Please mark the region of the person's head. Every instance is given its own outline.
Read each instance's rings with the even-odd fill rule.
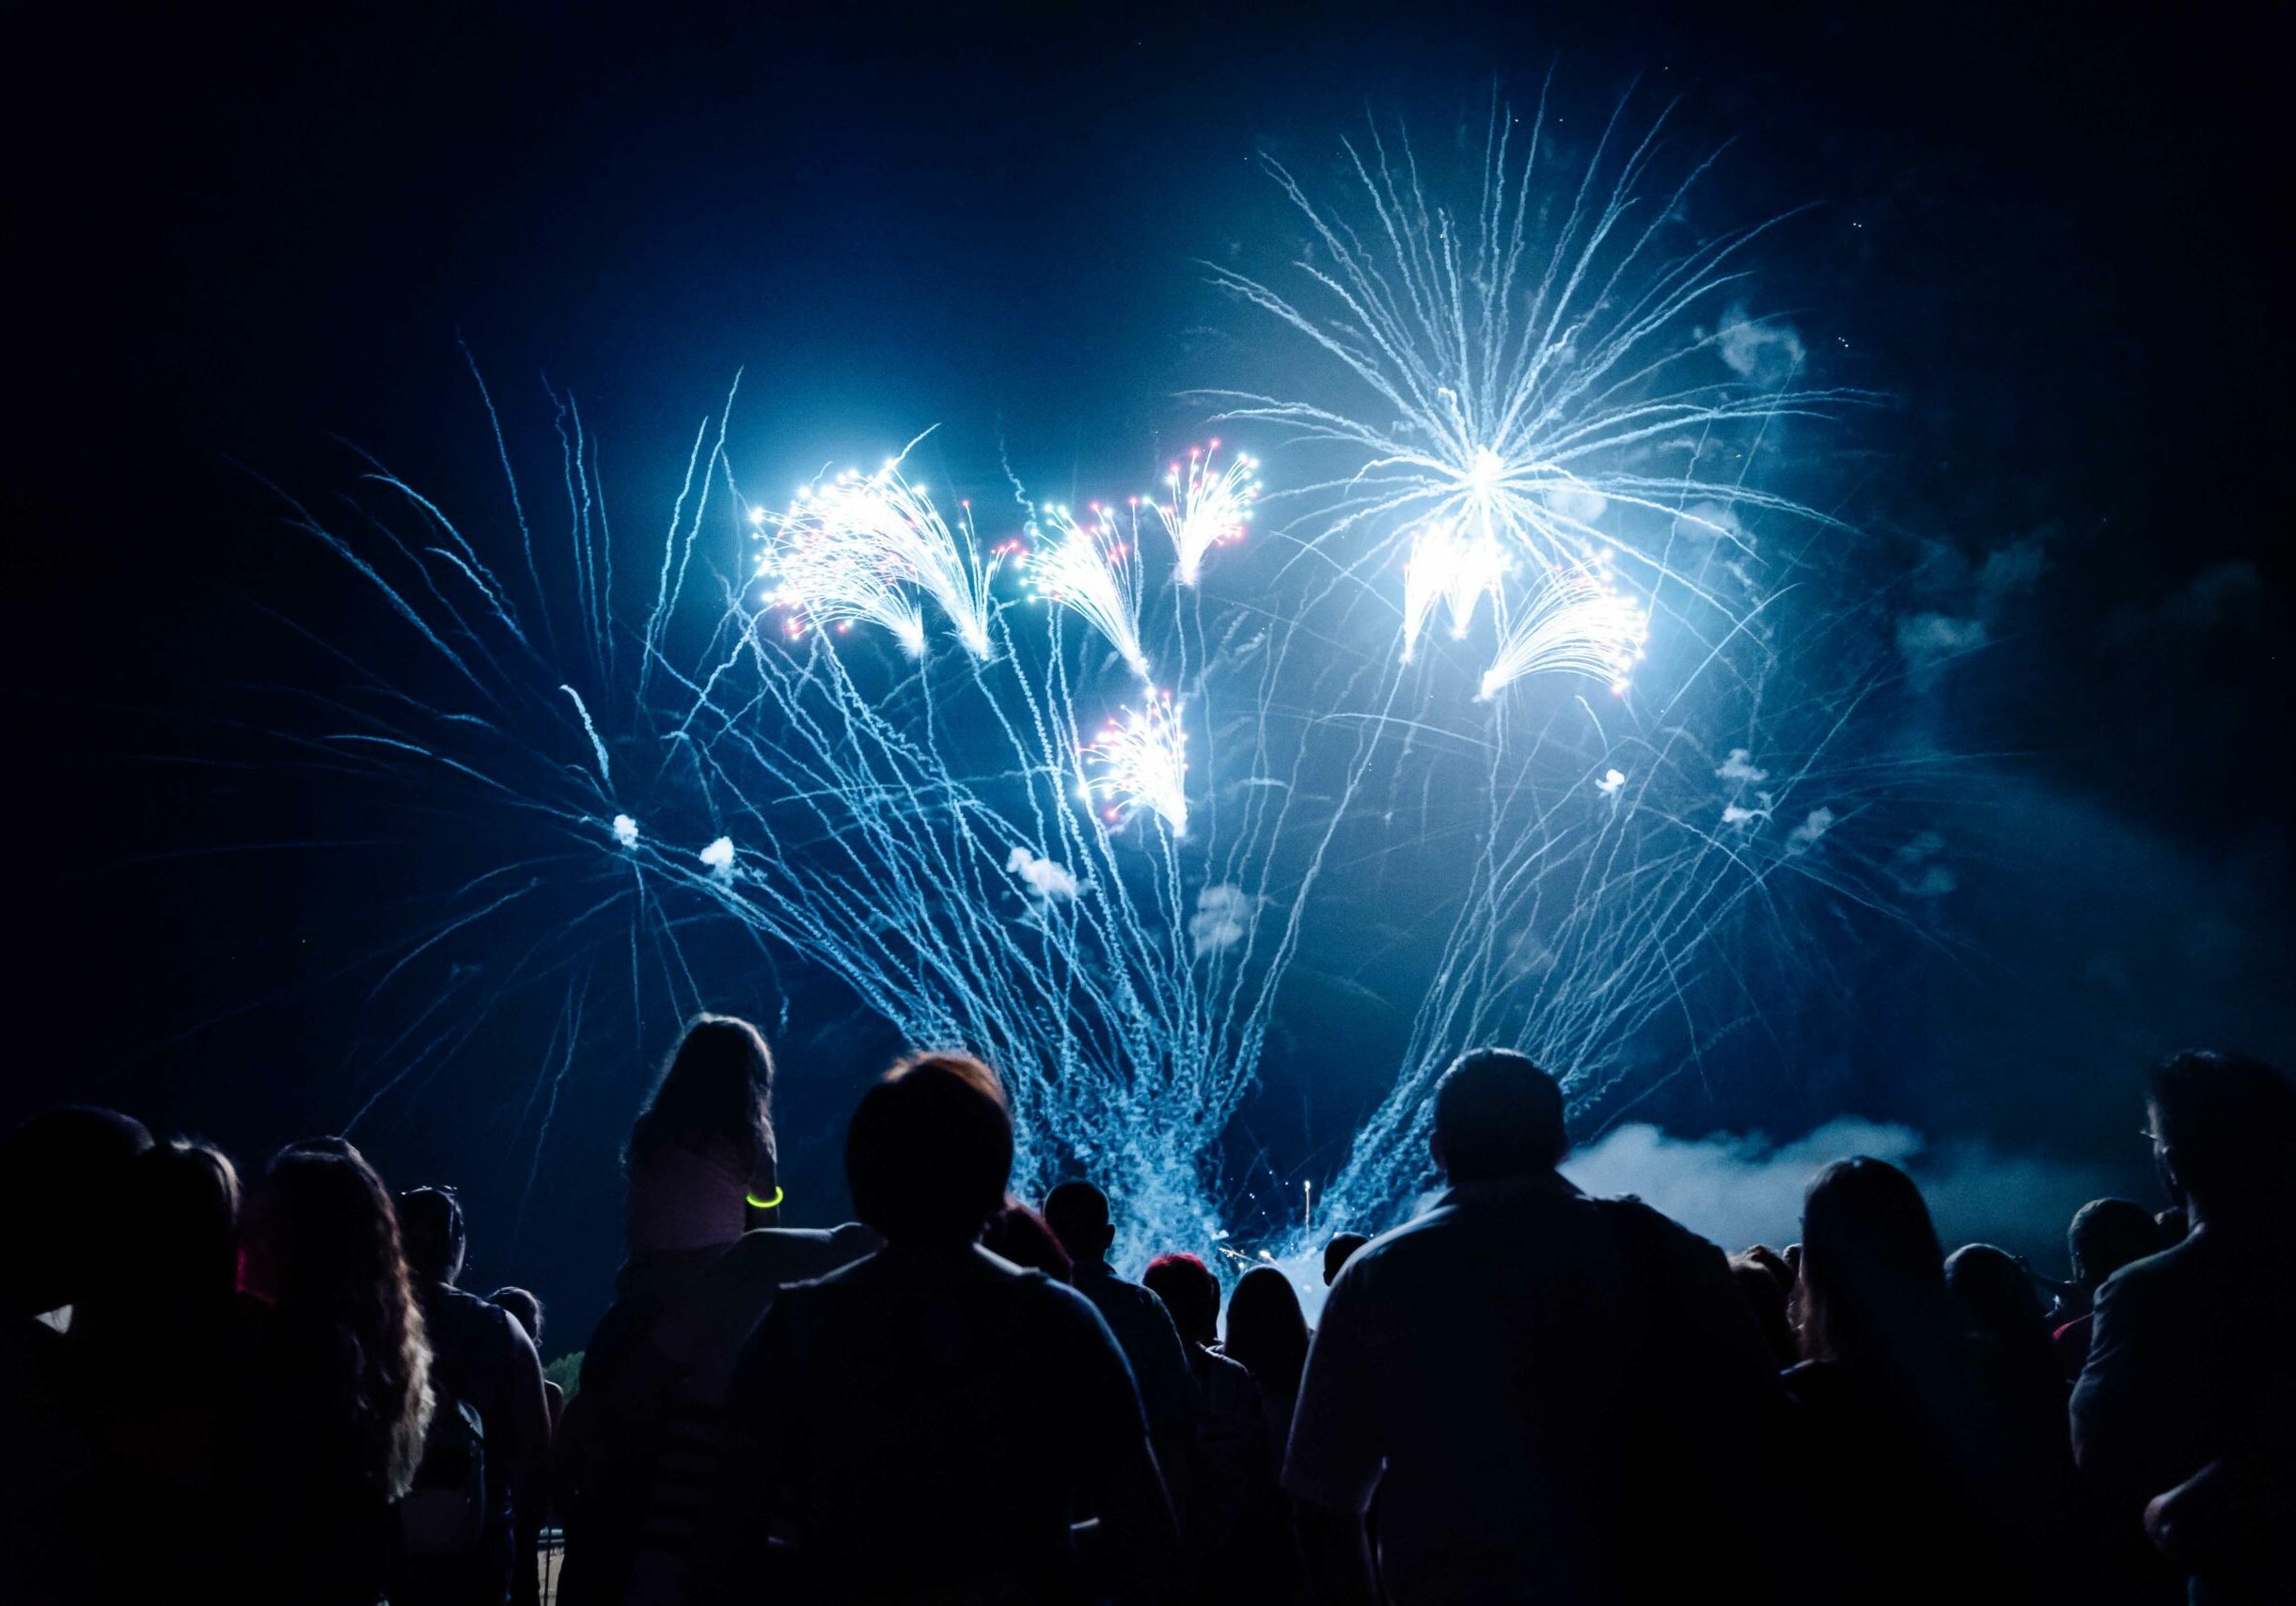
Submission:
[[[1469,1184],[1534,1176],[1551,1172],[1567,1151],[1563,1098],[1556,1079],[1523,1055],[1510,1050],[1485,1047],[1463,1054],[1441,1075],[1434,1094],[1433,1152],[1437,1162],[1453,1183]]]
[[[1084,1264],[1104,1260],[1114,1237],[1109,1200],[1100,1189],[1085,1180],[1070,1180],[1056,1186],[1046,1197],[1044,1215],[1047,1225],[1074,1261]]]
[[[1353,1254],[1370,1241],[1365,1235],[1355,1233],[1342,1233],[1335,1236],[1327,1246],[1323,1261],[1323,1278],[1328,1287],[1334,1283]]]
[[[857,1216],[893,1246],[940,1246],[976,1242],[989,1220],[1003,1206],[1014,1149],[1010,1116],[961,1057],[929,1054],[904,1059],[864,1094],[849,1125],[845,1149],[846,1176]]]
[[[2165,1247],[2158,1221],[2140,1203],[2108,1197],[2085,1204],[2073,1217],[2068,1232],[2068,1248],[2074,1283],[2085,1294],[2091,1294],[2115,1271]]]
[[[508,1314],[517,1323],[539,1352],[543,1332],[543,1311],[541,1301],[531,1291],[515,1286],[505,1286],[488,1296],[489,1301]]]
[[[1228,1300],[1225,1352],[1248,1367],[1263,1387],[1284,1398],[1296,1397],[1309,1346],[1309,1335],[1300,1302],[1287,1277],[1272,1267],[1261,1266],[1245,1272]]]
[[[2241,1222],[2249,1218],[2271,1219],[2286,1209],[2292,1189],[2288,1157],[2296,1150],[2296,1084],[2266,1063],[2242,1055],[2189,1050],[2172,1057],[2154,1068],[2148,1084],[2148,1126],[2162,1178],[2198,1223]]]
[[[775,1137],[769,1114],[774,1065],[764,1038],[753,1025],[735,1016],[703,1014],[689,1024],[633,1126],[624,1152],[624,1168],[636,1174],[674,1149],[728,1150],[746,1173],[750,1193],[770,1200],[778,1189]]]
[[[1176,1252],[1160,1255],[1152,1260],[1140,1279],[1164,1303],[1183,1341],[1192,1346],[1208,1346],[1217,1342],[1220,1298],[1219,1280],[1197,1255]]]
[[[2047,1338],[2037,1289],[2027,1268],[2005,1250],[1987,1244],[1969,1244],[1955,1251],[1944,1262],[1945,1283],[1969,1330],[2012,1347],[2031,1348]]]
[[[1833,1162],[1819,1173],[1805,1193],[1794,1305],[1803,1357],[1858,1363],[1880,1361],[1902,1342],[1919,1344],[1934,1338],[1951,1320],[1941,1247],[1926,1203],[1910,1176],[1898,1168],[1866,1156]]]
[[[180,1139],[147,1150],[129,1165],[125,1188],[138,1208],[137,1224],[104,1259],[102,1275],[88,1289],[74,1317],[72,1334],[110,1355],[144,1353],[163,1334],[170,1345],[212,1361],[212,1354],[197,1346],[220,1342],[230,1324],[237,1269],[241,1199],[239,1177],[229,1158],[212,1145]]]
[[[9,1272],[0,1283],[0,1297],[8,1315],[29,1316],[76,1302],[141,1214],[129,1188],[132,1164],[152,1142],[142,1124],[112,1110],[67,1106],[33,1115],[0,1142],[0,1239]]]
[[[365,1453],[364,1472],[396,1498],[411,1486],[431,1413],[430,1353],[391,1196],[354,1147],[341,1153],[291,1146],[273,1158],[252,1213],[249,1267],[255,1291],[275,1306],[283,1358],[303,1370],[321,1392],[323,1403],[355,1429]]]
[[[397,1204],[406,1260],[417,1283],[452,1286],[460,1278],[466,1254],[466,1233],[464,1214],[457,1194],[452,1189],[425,1187],[400,1194]]]
[[[1064,1283],[1074,1281],[1072,1259],[1039,1213],[1018,1200],[1008,1197],[1001,1208],[993,1216],[982,1240],[984,1248],[1014,1264]]]

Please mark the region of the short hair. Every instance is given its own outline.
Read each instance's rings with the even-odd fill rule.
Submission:
[[[1508,1049],[1482,1048],[1463,1053],[1440,1077],[1434,1093],[1434,1126],[1445,1171],[1454,1181],[1470,1183],[1533,1174],[1553,1168],[1567,1151],[1563,1098],[1558,1081],[1526,1056]]]
[[[2268,1063],[2247,1056],[2205,1050],[2178,1053],[2155,1067],[2149,1079],[2148,1099],[2155,1112],[2156,1137],[2170,1150],[2177,1180],[2205,1205],[2231,1198],[2254,1198],[2288,1185],[2284,1174],[2291,1146],[2296,1146],[2296,1085]]]
[[[1099,1240],[1108,1232],[1111,1220],[1109,1202],[1103,1191],[1088,1181],[1071,1180],[1057,1185],[1046,1197],[1043,1213],[1047,1225],[1071,1256],[1084,1258],[1098,1257],[1103,1247]]]
[[[460,1274],[467,1246],[464,1216],[454,1190],[424,1186],[401,1194],[397,1205],[405,1255],[410,1270],[419,1282],[452,1283]]]
[[[2121,1267],[2158,1252],[2163,1246],[2163,1235],[2152,1213],[2140,1204],[2126,1199],[2107,1198],[2091,1201],[2075,1213],[2068,1230],[2068,1250],[2075,1283],[2093,1289]]]
[[[890,1243],[960,1243],[976,1239],[990,1218],[1002,1207],[1014,1147],[1010,1118],[1004,1107],[968,1072],[943,1056],[928,1055],[900,1062],[863,1094],[848,1126],[844,1163],[856,1213]]]
[[[1141,1275],[1141,1283],[1162,1300],[1182,1338],[1192,1346],[1204,1346],[1216,1342],[1221,1293],[1217,1276],[1193,1253],[1173,1252],[1155,1256]]]
[[[488,1296],[489,1302],[505,1311],[523,1330],[530,1342],[539,1346],[542,1334],[543,1309],[537,1296],[528,1290],[515,1286],[505,1286]]]
[[[1334,1283],[1355,1252],[1370,1241],[1366,1236],[1359,1233],[1346,1232],[1336,1235],[1326,1247],[1323,1263],[1324,1282],[1328,1287]]]

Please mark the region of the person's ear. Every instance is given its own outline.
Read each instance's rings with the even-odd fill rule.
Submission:
[[[1431,1130],[1429,1138],[1429,1151],[1434,1163],[1439,1172],[1448,1175],[1442,1143],[1439,1132]]]
[[[1098,1251],[1104,1258],[1112,1245],[1115,1235],[1115,1229],[1112,1222],[1100,1229],[1098,1236]]]

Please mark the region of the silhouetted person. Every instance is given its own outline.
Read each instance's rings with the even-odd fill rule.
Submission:
[[[1072,1261],[1072,1284],[1094,1306],[1115,1336],[1132,1373],[1159,1447],[1184,1445],[1193,1434],[1199,1401],[1174,1323],[1163,1302],[1143,1286],[1119,1278],[1106,1258],[1115,1237],[1109,1199],[1090,1182],[1068,1181],[1056,1186],[1046,1198],[1045,1221]]]
[[[68,1596],[89,1582],[93,1536],[80,1527],[87,1485],[97,1469],[95,1446],[71,1401],[60,1329],[131,1227],[134,1211],[129,1180],[134,1161],[152,1142],[143,1125],[115,1111],[70,1106],[35,1114],[0,1142],[0,1600]]]
[[[1943,1264],[1947,1286],[1971,1332],[1989,1341],[2020,1388],[2037,1396],[2036,1404],[2054,1420],[2062,1415],[2067,1397],[2046,1324],[2034,1274],[2022,1261],[1996,1246],[1972,1243],[1955,1251]]]
[[[1288,1436],[1288,1412],[1274,1438],[1264,1394],[1249,1369],[1221,1351],[1218,1343],[1221,1293],[1218,1279],[1195,1254],[1173,1253],[1157,1256],[1143,1272],[1142,1283],[1164,1302],[1177,1327],[1203,1408],[1196,1427],[1193,1529],[1205,1563],[1201,1587],[1205,1598],[1223,1601],[1266,1600],[1297,1586],[1299,1568],[1292,1541],[1289,1513],[1277,1483],[1280,1437]]]
[[[966,1070],[929,1055],[902,1063],[863,1096],[848,1126],[846,1177],[859,1215],[886,1239],[885,1248],[839,1272],[784,1289],[742,1356],[730,1409],[732,1436],[700,1571],[710,1600],[747,1601],[785,1587],[801,1599],[962,1602],[1080,1599],[1068,1525],[1077,1512],[1096,1512],[1110,1559],[1110,1586],[1129,1598],[1150,1594],[1171,1571],[1177,1537],[1127,1369],[1105,1321],[1075,1290],[987,1253],[977,1240],[1004,1200],[1014,1148],[1005,1108]],[[794,1547],[794,1576],[777,1581],[764,1539],[786,1531]]]
[[[245,1410],[241,1520],[248,1550],[233,1599],[369,1606],[383,1598],[387,1563],[397,1541],[394,1505],[411,1488],[432,1416],[430,1353],[391,1197],[356,1150],[344,1143],[338,1151],[290,1147],[275,1156],[250,1204],[244,1239],[243,1285],[256,1306],[256,1352]]]
[[[1749,1424],[1758,1402],[1778,1405],[1773,1370],[1722,1252],[1637,1202],[1589,1200],[1555,1171],[1566,1148],[1562,1096],[1554,1079],[1518,1053],[1485,1049],[1463,1056],[1438,1082],[1433,1113],[1433,1156],[1453,1185],[1434,1209],[1358,1252],[1333,1286],[1309,1354],[1283,1481],[1297,1498],[1322,1600],[1375,1598],[1363,1516],[1375,1508],[1379,1577],[1396,1602],[1659,1598],[1653,1569],[1677,1548],[1723,1543],[1721,1524],[1740,1515],[1725,1496],[1754,1493],[1763,1448]]]
[[[784,1283],[830,1270],[868,1252],[877,1240],[856,1223],[832,1231],[778,1228],[783,1203],[769,1109],[774,1066],[763,1038],[747,1021],[703,1015],[687,1029],[637,1117],[626,1146],[628,1252],[612,1303],[585,1347],[581,1386],[564,1416],[555,1460],[567,1539],[558,1587],[565,1606],[668,1606],[686,1599],[688,1559],[702,1505],[715,1487],[726,1427],[725,1406],[740,1347]]]
[[[1040,1213],[1009,1194],[1003,1207],[992,1220],[983,1236],[983,1247],[1025,1269],[1038,1270],[1059,1282],[1074,1281],[1074,1262]]]
[[[2092,1309],[2096,1292],[2105,1280],[2126,1266],[2168,1247],[2171,1241],[2152,1213],[2134,1201],[2109,1198],[2090,1202],[2075,1213],[2068,1232],[2068,1247],[2072,1273],[2065,1316],[2052,1334],[2059,1367],[2068,1378],[2077,1378],[2086,1361],[2093,1325]]]
[[[433,1414],[423,1460],[401,1513],[401,1565],[391,1591],[394,1606],[499,1606],[509,1598],[531,1599],[538,1584],[532,1547],[546,1502],[550,1426],[540,1362],[526,1330],[500,1306],[456,1287],[466,1257],[466,1226],[459,1202],[449,1189],[419,1189],[400,1196],[399,1206],[407,1257],[432,1352]]]
[[[504,1310],[526,1334],[540,1357],[543,1320],[543,1309],[538,1297],[528,1290],[514,1286],[504,1286],[487,1296],[488,1301]],[[565,1397],[563,1388],[548,1377],[545,1365],[543,1389],[549,1422],[554,1436],[564,1409]]]
[[[1370,1241],[1367,1236],[1350,1232],[1336,1235],[1327,1245],[1323,1260],[1323,1280],[1327,1288],[1334,1283],[1353,1254]]]
[[[2090,1353],[2072,1397],[2073,1443],[2083,1472],[2128,1515],[2176,1490],[2152,1518],[2156,1541],[2191,1576],[2194,1601],[2296,1599],[2296,1086],[2269,1065],[2240,1056],[2194,1051],[2178,1055],[2153,1071],[2147,1103],[2157,1164],[2188,1214],[2189,1233],[2178,1246],[2123,1267],[2097,1292]]]
[[[1949,1290],[1932,1220],[1914,1182],[1895,1165],[1863,1156],[1825,1167],[1805,1194],[1802,1246],[1794,1306],[1804,1362],[1787,1375],[1788,1386],[1808,1409],[1820,1435],[1816,1486],[1824,1512],[1856,1573],[1848,1582],[1854,1598],[1912,1602],[1958,1598],[1980,1578],[2007,1597],[2067,1583],[2086,1554],[2052,1553],[2079,1549],[2069,1467],[2052,1402],[2043,1429],[2037,1430],[2029,1378],[1992,1339],[1976,1336]]]

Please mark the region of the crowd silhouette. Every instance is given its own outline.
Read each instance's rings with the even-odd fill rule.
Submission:
[[[1729,1254],[1636,1200],[1588,1197],[1561,1173],[1569,1136],[1555,1078],[1506,1049],[1468,1052],[1438,1082],[1430,1129],[1444,1192],[1391,1231],[1333,1236],[1316,1267],[1329,1290],[1313,1330],[1289,1273],[1263,1263],[1233,1281],[1178,1244],[1129,1282],[1109,1259],[1126,1204],[1079,1177],[1032,1205],[1011,1192],[1015,1131],[997,1070],[961,1054],[904,1057],[861,1095],[843,1146],[856,1221],[826,1229],[782,1225],[769,1046],[747,1021],[705,1015],[687,1027],[628,1133],[624,1258],[570,1387],[543,1378],[542,1304],[524,1288],[464,1291],[464,1210],[449,1187],[392,1190],[348,1141],[292,1142],[245,1181],[221,1150],[87,1107],[46,1110],[0,1142],[0,1219],[9,1241],[0,1346],[0,1600],[511,1605],[552,1592],[569,1606],[731,1606],[737,1602],[1625,1602],[1743,1598],[1787,1602],[2296,1602],[2296,1083],[2253,1059],[2191,1051],[2153,1069],[2142,1114],[2167,1208],[2106,1198],[2072,1215],[2062,1282],[1986,1243],[1944,1250],[1915,1180],[1881,1159],[1847,1156],[1810,1180],[1797,1242]]]

